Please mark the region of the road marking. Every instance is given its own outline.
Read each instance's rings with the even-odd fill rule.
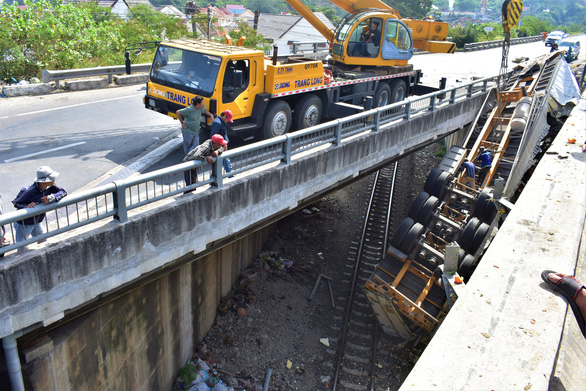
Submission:
[[[6,163],[24,159],[34,156],[40,155],[48,153],[55,151],[61,150],[75,146],[84,144],[87,142],[78,142],[76,143],[75,143],[59,147],[50,149],[35,153],[29,154],[14,158],[5,160],[3,161]]]
[[[91,104],[111,101],[116,100],[129,98],[130,97],[142,96],[145,94],[136,94],[132,95],[120,97],[105,99],[76,104],[68,106],[63,106],[54,108],[35,111],[26,113],[22,113],[13,115],[0,117],[0,119],[7,119],[13,117],[25,116],[53,111],[72,108]]]

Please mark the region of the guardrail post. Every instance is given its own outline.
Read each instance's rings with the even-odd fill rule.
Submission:
[[[127,207],[125,198],[125,194],[126,186],[120,186],[115,181],[116,188],[113,192],[113,202],[116,213],[114,216],[114,219],[122,223],[128,221],[127,211]]]
[[[297,54],[297,45],[294,41],[293,46],[293,54]]]
[[[485,79],[483,82],[483,92],[486,92],[488,88],[488,80]]]
[[[456,93],[456,89],[453,89],[450,94],[450,104],[454,104],[455,103]]]
[[[292,147],[292,141],[293,141],[291,137],[287,135],[287,139],[283,142],[282,148],[282,152],[285,156],[280,161],[286,164],[290,164],[291,163]]]
[[[219,189],[223,187],[223,175],[222,171],[223,167],[223,156],[219,155],[212,164],[211,172],[212,174],[213,180],[211,184],[215,187]]]
[[[317,53],[318,45],[318,43],[314,43],[313,46],[313,52],[316,53]]]
[[[113,75],[111,74],[108,75],[108,80],[109,84],[112,84],[113,80]]]
[[[376,114],[375,112],[375,117],[374,121],[375,125],[375,131],[380,131],[380,123],[381,109],[377,109]]]
[[[467,93],[467,97],[469,98],[472,97],[472,89],[473,85],[471,84],[466,88],[468,89]]]
[[[430,99],[430,106],[428,110],[431,111],[435,111],[436,105],[436,100],[437,96],[435,95],[433,95]]]
[[[341,145],[342,135],[342,122],[339,120],[337,120],[337,124],[336,128],[334,132],[335,139],[334,144],[337,145]]]
[[[411,101],[408,101],[406,105],[406,120],[409,120],[411,116]]]

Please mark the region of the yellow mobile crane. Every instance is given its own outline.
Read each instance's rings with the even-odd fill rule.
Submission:
[[[294,129],[302,129],[318,124],[322,118],[340,118],[373,107],[378,107],[402,100],[409,94],[424,94],[438,89],[421,85],[421,71],[407,63],[416,47],[434,51],[453,52],[454,44],[446,41],[447,23],[437,21],[401,19],[399,13],[378,0],[360,0],[360,6],[369,9],[358,9],[357,3],[347,0],[332,1],[349,12],[335,30],[331,30],[298,0],[288,0],[291,5],[328,39],[333,49],[331,61],[323,61],[296,56],[280,61],[274,52],[272,58],[267,58],[263,51],[201,39],[170,40],[156,43],[156,50],[143,100],[146,108],[175,118],[175,110],[188,106],[194,96],[203,96],[205,109],[217,115],[227,109],[232,111],[234,122],[229,125],[229,132],[243,139],[276,137]],[[129,62],[126,71],[131,72]]]
[[[438,53],[453,53],[455,49],[455,43],[447,41],[448,23],[432,20],[423,20],[403,19],[397,10],[393,9],[383,2],[378,0],[328,0],[348,12],[335,30],[331,30],[306,6],[299,0],[285,0],[292,7],[320,32],[332,45],[332,57],[335,62],[348,65],[374,66],[378,67],[389,66],[406,66],[413,53],[413,48]],[[366,49],[361,51],[362,47]]]

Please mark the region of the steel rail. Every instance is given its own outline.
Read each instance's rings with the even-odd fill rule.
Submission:
[[[356,296],[356,291],[359,274],[363,265],[363,252],[368,236],[368,228],[375,219],[380,217],[381,205],[377,206],[375,201],[380,193],[385,191],[383,187],[388,185],[388,180],[390,175],[391,184],[387,202],[383,205],[387,209],[384,217],[385,225],[383,243],[379,257],[382,257],[386,248],[389,226],[395,181],[398,164],[395,162],[392,166],[392,175],[382,172],[385,170],[391,170],[391,168],[387,167],[377,171],[368,205],[363,228],[355,261],[353,275],[343,320],[343,325],[339,342],[331,390],[336,391],[341,378],[342,362],[345,355],[348,333],[351,321],[351,316]],[[376,355],[376,344],[377,340],[376,335],[377,327],[376,318],[374,328],[372,331],[374,337],[372,342],[368,377],[369,385],[368,387],[372,390],[374,386],[374,382],[376,371],[375,363]]]

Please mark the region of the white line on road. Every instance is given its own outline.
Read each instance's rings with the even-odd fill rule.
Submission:
[[[19,160],[25,159],[29,157],[35,156],[48,153],[59,150],[61,150],[75,146],[84,144],[87,142],[77,142],[79,143],[74,143],[72,144],[59,147],[46,150],[39,152],[26,155],[10,159],[4,160],[5,163],[7,163]]]
[[[121,99],[125,99],[131,97],[142,96],[145,94],[136,94],[132,95],[119,97],[100,100],[93,101],[67,106],[56,107],[54,108],[35,111],[26,113],[22,113],[13,115],[0,117],[0,119],[7,119],[13,117],[25,116],[35,114],[59,110],[82,106],[91,104],[111,101]]]

